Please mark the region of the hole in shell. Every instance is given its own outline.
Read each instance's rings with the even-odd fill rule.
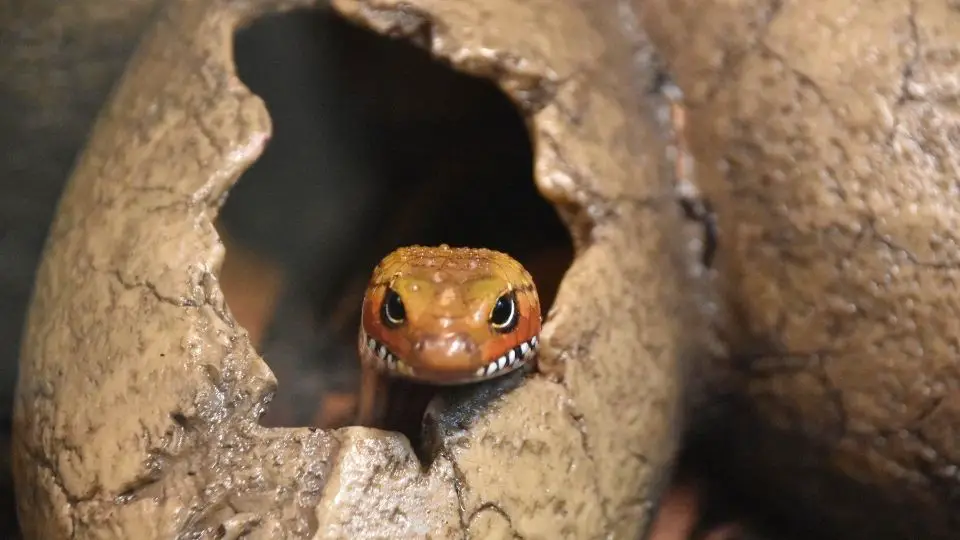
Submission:
[[[241,178],[221,211],[218,226],[228,250],[220,281],[231,309],[277,377],[278,390],[262,421],[263,425],[337,427],[353,423],[359,380],[357,344],[361,298],[374,265],[395,247],[412,244],[486,247],[508,252],[526,266],[536,281],[545,314],[574,255],[570,237],[553,206],[540,196],[533,182],[532,144],[519,109],[490,81],[461,74],[407,41],[382,37],[350,24],[328,11],[294,12],[262,18],[236,35],[235,56],[240,79],[265,101],[275,130],[263,156]],[[389,418],[377,427],[402,431],[418,448],[424,411],[438,388],[402,383],[389,394]],[[469,389],[438,390],[452,401]]]

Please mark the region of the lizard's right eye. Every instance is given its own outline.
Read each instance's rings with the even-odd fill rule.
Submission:
[[[513,292],[509,292],[500,296],[496,301],[494,306],[491,311],[489,318],[490,323],[497,332],[504,333],[508,333],[515,329],[519,319],[516,298]]]
[[[383,323],[389,327],[395,327],[401,325],[405,319],[405,307],[398,293],[391,288],[387,288],[381,308],[381,318]]]

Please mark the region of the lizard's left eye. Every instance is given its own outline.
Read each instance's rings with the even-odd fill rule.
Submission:
[[[406,319],[405,307],[398,293],[391,288],[388,288],[385,295],[381,309],[381,319],[385,325],[392,328],[401,325]]]
[[[516,298],[512,291],[499,296],[491,311],[489,318],[489,322],[496,331],[502,333],[507,333],[513,330],[517,325],[519,318],[516,302]]]

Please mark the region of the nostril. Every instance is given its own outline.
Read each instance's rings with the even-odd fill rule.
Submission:
[[[462,345],[464,352],[471,354],[475,353],[478,349],[477,344],[473,340],[468,337],[464,337],[459,339],[459,340]]]

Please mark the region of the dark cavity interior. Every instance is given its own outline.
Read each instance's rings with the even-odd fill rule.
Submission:
[[[265,425],[335,427],[351,424],[359,377],[356,346],[361,298],[372,270],[379,259],[398,246],[414,244],[488,247],[504,251],[519,259],[535,277],[546,314],[560,280],[573,255],[570,239],[554,208],[541,197],[534,186],[531,141],[523,119],[509,99],[490,81],[460,74],[407,41],[384,38],[348,23],[329,12],[296,12],[262,19],[236,35],[236,60],[240,78],[267,103],[275,131],[263,156],[244,176],[230,194],[218,224],[229,248],[221,279],[230,306],[279,380],[278,392],[262,421]],[[438,388],[403,383],[389,393],[391,415],[383,427],[407,433],[418,448],[424,409]],[[513,383],[500,382],[482,389],[448,388],[435,403],[464,402]]]

